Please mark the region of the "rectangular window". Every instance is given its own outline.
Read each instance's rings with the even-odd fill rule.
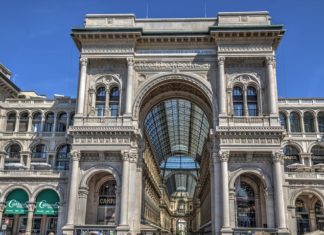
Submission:
[[[234,115],[237,116],[243,116],[243,105],[244,104],[240,103],[236,102],[238,103],[234,103]]]
[[[257,116],[257,104],[255,103],[248,103],[248,112],[249,116]]]

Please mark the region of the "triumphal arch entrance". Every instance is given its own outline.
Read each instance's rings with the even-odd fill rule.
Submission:
[[[87,15],[84,27],[73,29],[72,37],[80,51],[80,69],[77,107],[74,124],[68,131],[72,137],[70,188],[68,197],[67,222],[63,229],[65,234],[243,234],[249,231],[266,234],[288,234],[282,186],[281,143],[283,132],[279,121],[275,61],[275,51],[284,31],[282,26],[272,25],[267,11],[247,13],[220,13],[217,18],[195,19],[136,19],[134,15]]]

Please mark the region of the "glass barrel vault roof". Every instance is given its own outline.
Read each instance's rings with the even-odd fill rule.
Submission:
[[[145,131],[150,143],[154,155],[161,169],[161,176],[165,178],[168,191],[171,196],[175,192],[188,192],[189,196],[192,196],[196,185],[199,163],[205,142],[208,136],[209,129],[209,125],[207,117],[203,110],[195,104],[187,100],[181,99],[169,99],[158,104],[151,109],[144,120]]]

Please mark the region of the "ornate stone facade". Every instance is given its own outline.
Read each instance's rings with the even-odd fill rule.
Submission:
[[[0,221],[8,234],[92,234],[197,234],[228,234],[243,235],[250,231],[254,234],[298,234],[324,229],[324,146],[323,142],[324,124],[324,99],[278,99],[275,55],[278,44],[284,33],[282,26],[273,25],[267,12],[219,13],[218,18],[198,19],[137,19],[132,15],[86,15],[84,28],[72,29],[72,37],[80,51],[80,69],[77,100],[59,96],[53,100],[20,91],[10,80],[10,72],[1,65],[0,138]],[[169,160],[183,157],[193,166],[187,168],[178,165],[175,170]],[[178,141],[175,136],[189,140],[184,144],[171,144]],[[45,213],[39,204],[45,200],[49,209]],[[201,142],[201,133],[205,124],[208,130]],[[184,116],[184,122],[173,124]],[[12,209],[12,199],[18,206]]]

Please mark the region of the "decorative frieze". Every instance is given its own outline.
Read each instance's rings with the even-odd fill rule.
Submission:
[[[134,53],[134,48],[125,46],[123,47],[114,47],[110,45],[109,46],[103,45],[89,45],[87,46],[82,48],[82,53],[95,54],[99,53],[108,54],[127,54]]]
[[[241,52],[239,53],[252,52],[263,52],[261,53],[268,52],[272,52],[273,49],[271,44],[260,44],[254,43],[252,44],[225,44],[219,45],[219,52],[234,53]]]
[[[185,70],[189,71],[194,70],[208,70],[212,67],[210,63],[201,63],[173,62],[136,62],[134,68],[138,71],[166,71],[181,70]]]

